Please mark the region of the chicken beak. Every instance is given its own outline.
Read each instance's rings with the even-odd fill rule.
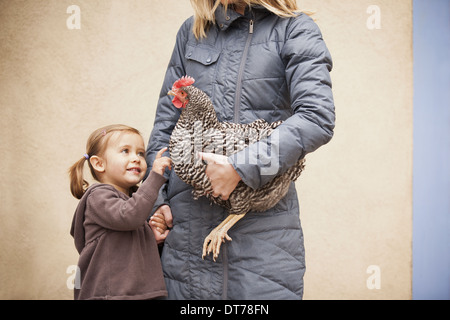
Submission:
[[[176,96],[175,92],[172,90],[170,90],[170,92],[169,90],[167,94],[172,96]]]

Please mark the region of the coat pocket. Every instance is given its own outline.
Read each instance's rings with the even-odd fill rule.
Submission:
[[[211,47],[194,46],[189,44],[188,44],[186,49],[185,58],[189,61],[196,62],[201,64],[205,66],[208,66],[214,64],[218,59],[220,55],[220,51],[217,50]]]
[[[200,44],[194,45],[188,43],[185,52],[185,69],[186,75],[193,77],[195,79],[197,87],[202,89],[205,93],[212,98],[214,97],[213,85],[215,82],[215,74],[221,52],[210,46],[205,46]]]

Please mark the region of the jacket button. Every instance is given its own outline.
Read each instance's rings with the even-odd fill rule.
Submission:
[[[207,58],[206,62],[209,63],[211,62],[211,58]]]
[[[222,24],[220,24],[219,27],[222,28],[225,26]]]
[[[230,16],[226,16],[226,20],[229,21],[230,20]]]

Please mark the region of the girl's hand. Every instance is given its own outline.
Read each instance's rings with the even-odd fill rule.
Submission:
[[[150,219],[149,224],[155,236],[157,243],[160,244],[164,242],[169,232],[168,228],[172,228],[172,217],[170,207],[166,205],[163,205],[157,209],[154,214]]]
[[[155,212],[153,216],[150,219],[150,223],[152,227],[153,228],[157,230],[160,234],[164,234],[168,227],[165,220],[164,215],[158,212]]]
[[[163,175],[166,167],[170,169],[171,169],[172,160],[168,157],[163,157],[162,154],[169,148],[165,147],[158,152],[155,159],[153,163],[152,170],[153,171],[161,175]]]
[[[227,157],[219,154],[207,153],[199,152],[199,156],[208,163],[205,172],[209,179],[213,190],[212,196],[216,197],[220,196],[222,200],[228,200],[229,196],[234,190],[241,179],[239,175],[228,161]]]

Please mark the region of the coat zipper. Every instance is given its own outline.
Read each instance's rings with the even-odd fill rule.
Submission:
[[[235,123],[239,123],[240,113],[240,104],[242,89],[242,79],[246,61],[247,60],[248,52],[252,38],[253,35],[254,21],[252,18],[249,23],[249,32],[247,38],[239,69],[238,76],[234,108],[234,121]]]
[[[242,90],[242,78],[244,69],[248,54],[248,52],[253,35],[254,21],[252,18],[249,22],[249,31],[243,53],[239,69],[237,84],[235,99],[234,110],[234,122],[239,124],[240,106],[240,101]],[[228,281],[228,266],[227,243],[222,245],[222,252],[223,274],[223,284],[222,299],[227,301]]]
[[[228,299],[227,295],[228,289],[228,259],[227,252],[228,248],[227,247],[227,243],[225,243],[222,245],[222,249],[223,277],[223,283],[222,300],[226,300]]]

